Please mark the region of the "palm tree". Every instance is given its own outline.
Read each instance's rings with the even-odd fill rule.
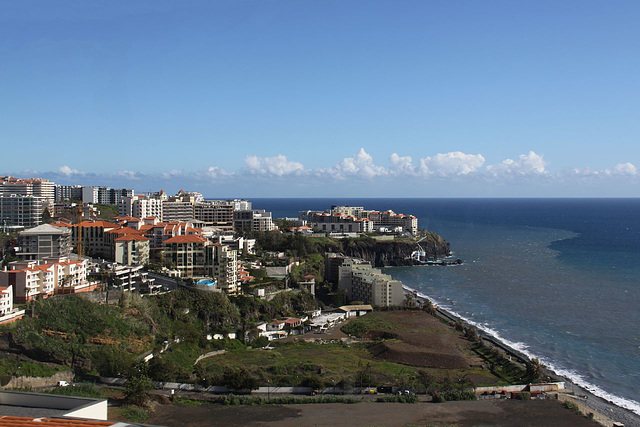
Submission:
[[[542,366],[538,358],[532,358],[528,364],[527,362],[527,374],[529,378],[533,381],[539,379],[542,373]]]

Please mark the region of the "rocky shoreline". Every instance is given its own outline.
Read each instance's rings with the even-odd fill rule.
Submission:
[[[596,395],[575,383],[571,380],[543,366],[543,371],[546,376],[565,382],[565,389],[571,391],[583,404],[596,411],[627,427],[631,426],[636,427],[640,427],[640,415],[633,412]],[[478,329],[478,334],[485,343],[498,348],[505,353],[515,358],[522,364],[528,363],[530,359],[527,355],[511,347],[480,329]],[[453,313],[438,307],[437,312],[441,317],[454,321],[460,321],[467,325],[469,324]],[[431,301],[430,299],[420,295],[413,289],[404,286],[405,294],[412,293],[415,295],[417,300],[422,302]]]

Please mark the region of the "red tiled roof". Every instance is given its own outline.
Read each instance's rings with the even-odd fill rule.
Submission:
[[[135,229],[128,227],[123,227],[111,230],[110,230],[106,233],[113,234],[121,235],[130,234],[139,234],[137,235],[143,234],[143,231]]]
[[[102,426],[106,427],[115,426],[118,422],[106,421],[72,419],[54,419],[34,417],[21,417],[0,415],[0,427],[8,426],[9,427],[17,427],[21,426],[28,427],[32,426],[37,427],[79,427],[88,426],[93,427]]]
[[[149,241],[149,239],[143,236],[142,236],[135,234],[126,234],[122,236],[115,239],[116,242],[123,241],[134,241],[132,240],[139,241]]]
[[[175,243],[203,243],[207,240],[202,237],[195,235],[179,235],[181,236],[176,236],[166,240],[162,243],[168,244]]]
[[[96,227],[109,228],[119,228],[120,226],[116,224],[105,221],[82,221],[79,225],[83,227],[84,228]],[[79,226],[77,224],[73,226],[75,227]]]

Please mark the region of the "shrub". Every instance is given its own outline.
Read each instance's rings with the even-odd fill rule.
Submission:
[[[382,396],[377,398],[375,402],[388,403],[416,403],[419,401],[416,395],[403,395],[401,396],[397,395],[395,396]]]
[[[531,393],[527,392],[520,392],[522,393],[518,393],[516,397],[517,400],[531,400]]]
[[[135,406],[130,405],[125,407],[121,413],[122,417],[123,417],[132,422],[143,423],[148,417],[148,411],[142,408]]]
[[[580,411],[578,405],[574,403],[569,401],[565,401],[563,404],[564,407],[574,412],[579,413]]]
[[[128,378],[125,387],[125,397],[126,401],[138,406],[142,406],[146,404],[148,397],[148,392],[153,386],[151,380],[146,375],[138,374],[140,375],[135,375]]]
[[[449,401],[456,401],[477,400],[477,396],[475,392],[468,390],[451,390],[440,393],[434,393],[432,401],[438,403]]]

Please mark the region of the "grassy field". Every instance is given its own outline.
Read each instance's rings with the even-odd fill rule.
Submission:
[[[65,366],[58,366],[52,367],[46,364],[16,360],[8,358],[0,358],[0,375],[17,376],[40,377],[50,377],[61,371],[69,370],[69,368]]]
[[[475,346],[452,327],[421,311],[380,311],[352,320],[342,328],[345,332],[368,340],[351,344],[337,343],[322,344],[300,341],[274,344],[275,350],[267,350],[239,348],[201,362],[209,375],[220,378],[228,368],[245,368],[258,377],[261,383],[269,382],[274,385],[302,385],[304,379],[310,377],[319,378],[327,386],[338,384],[362,385],[363,381],[371,385],[395,385],[420,386],[419,377],[426,375],[431,378],[434,387],[465,377],[477,385],[508,384],[518,372],[511,371],[509,367],[500,365],[497,360],[488,362],[475,350]]]

